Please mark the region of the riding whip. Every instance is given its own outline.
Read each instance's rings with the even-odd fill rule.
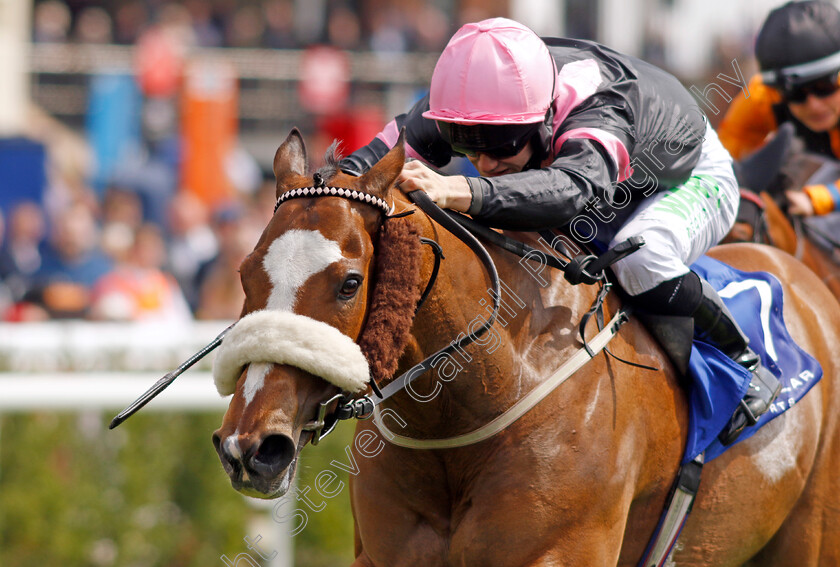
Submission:
[[[125,409],[112,419],[109,425],[109,429],[113,429],[119,425],[143,407],[171,384],[175,379],[201,359],[221,344],[222,340],[225,335],[234,325],[232,324],[221,332],[216,338],[174,370],[168,373],[161,378],[141,396]]]

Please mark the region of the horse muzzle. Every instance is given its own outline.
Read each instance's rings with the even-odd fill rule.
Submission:
[[[219,430],[213,434],[213,443],[222,464],[231,481],[233,488],[250,496],[261,498],[275,498],[287,493],[294,475],[299,447],[288,435],[280,433],[269,433],[256,440],[253,436],[235,433],[223,438]]]

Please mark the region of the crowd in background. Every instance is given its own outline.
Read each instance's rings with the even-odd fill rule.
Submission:
[[[180,27],[190,43],[202,47],[298,48],[317,43],[326,43],[347,50],[406,51],[428,50],[437,52],[444,46],[452,30],[450,18],[446,12],[428,2],[408,2],[397,8],[396,4],[379,6],[373,3],[350,0],[304,3],[293,0],[256,0],[245,2],[229,0],[184,0],[179,2],[155,0],[126,0],[103,2],[84,0],[48,0],[36,3],[33,20],[33,40],[41,42],[61,42],[135,44],[149,25],[163,22]],[[488,14],[463,13],[458,19],[483,18]]]
[[[142,96],[142,146],[101,184],[92,179],[95,168],[84,133],[71,132],[56,120],[42,115],[43,131],[37,136],[46,148],[46,186],[41,200],[12,201],[0,214],[0,321],[13,322],[71,319],[179,322],[193,319],[236,319],[244,298],[237,269],[243,257],[251,251],[274,209],[274,178],[238,147],[226,169],[232,189],[227,198],[210,200],[182,185],[179,163],[182,141],[177,130],[178,94],[157,79],[147,80],[136,70]],[[196,0],[173,2],[138,0],[106,2],[46,0],[33,3],[33,42],[54,43],[142,45],[144,38],[163,31],[177,48],[213,47],[298,48],[322,41],[347,50],[441,50],[450,32],[448,17],[429,3],[418,4],[420,12],[382,10],[360,23],[358,6],[345,2],[327,2],[320,17],[299,12],[308,5],[286,0],[244,2]]]
[[[177,191],[170,200],[165,221],[160,223],[150,220],[137,193],[117,185],[108,186],[101,203],[89,193],[76,195],[50,215],[41,203],[22,201],[0,215],[0,235],[4,236],[0,250],[0,312],[4,321],[41,321],[51,319],[83,318],[91,320],[185,322],[195,317],[206,319],[234,319],[239,315],[244,297],[238,277],[238,264],[252,249],[273,211],[274,185],[268,180],[254,192],[212,209],[189,191]]]
[[[238,148],[225,169],[233,189],[227,199],[210,201],[183,185],[179,164],[182,143],[177,128],[178,96],[151,49],[150,80],[136,71],[143,98],[142,125],[143,145],[106,179],[94,180],[95,166],[84,133],[72,132],[53,118],[38,116],[43,126],[38,136],[47,148],[47,183],[42,201],[24,200],[0,209],[0,321],[17,322],[75,318],[114,321],[179,321],[238,318],[244,297],[236,270],[271,217],[274,199],[273,174]],[[448,14],[431,2],[409,1],[400,5],[358,0],[328,0],[310,3],[291,0],[255,0],[247,3],[230,0],[125,0],[102,2],[91,0],[36,0],[33,7],[32,40],[37,43],[118,44],[143,47],[145,38],[162,31],[179,50],[195,47],[300,48],[321,43],[350,51],[440,51],[458,24],[490,16],[465,3]],[[319,13],[306,13],[313,6]]]

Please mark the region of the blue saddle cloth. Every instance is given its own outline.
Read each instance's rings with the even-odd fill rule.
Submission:
[[[691,266],[692,270],[705,279],[716,289],[735,318],[750,340],[751,347],[760,355],[762,363],[782,382],[783,389],[767,413],[761,416],[756,424],[744,430],[734,445],[752,436],[761,427],[791,407],[807,393],[822,376],[822,369],[816,360],[794,343],[785,326],[782,311],[783,301],[781,285],[775,277],[765,272],[742,272],[716,260],[704,256]],[[692,385],[689,395],[690,426],[683,462],[688,462],[704,451],[706,463],[727,450],[717,439],[718,433],[723,429],[746,392],[750,381],[750,373],[711,345],[694,339],[689,364],[689,373]]]

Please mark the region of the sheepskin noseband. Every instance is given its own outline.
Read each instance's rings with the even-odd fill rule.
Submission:
[[[217,390],[223,396],[232,394],[244,366],[254,362],[264,362],[291,365],[324,379],[345,391],[358,392],[365,388],[369,380],[369,368],[368,363],[359,346],[351,339],[332,326],[305,316],[287,312],[262,310],[253,312],[240,319],[225,336],[214,361],[213,372]]]

